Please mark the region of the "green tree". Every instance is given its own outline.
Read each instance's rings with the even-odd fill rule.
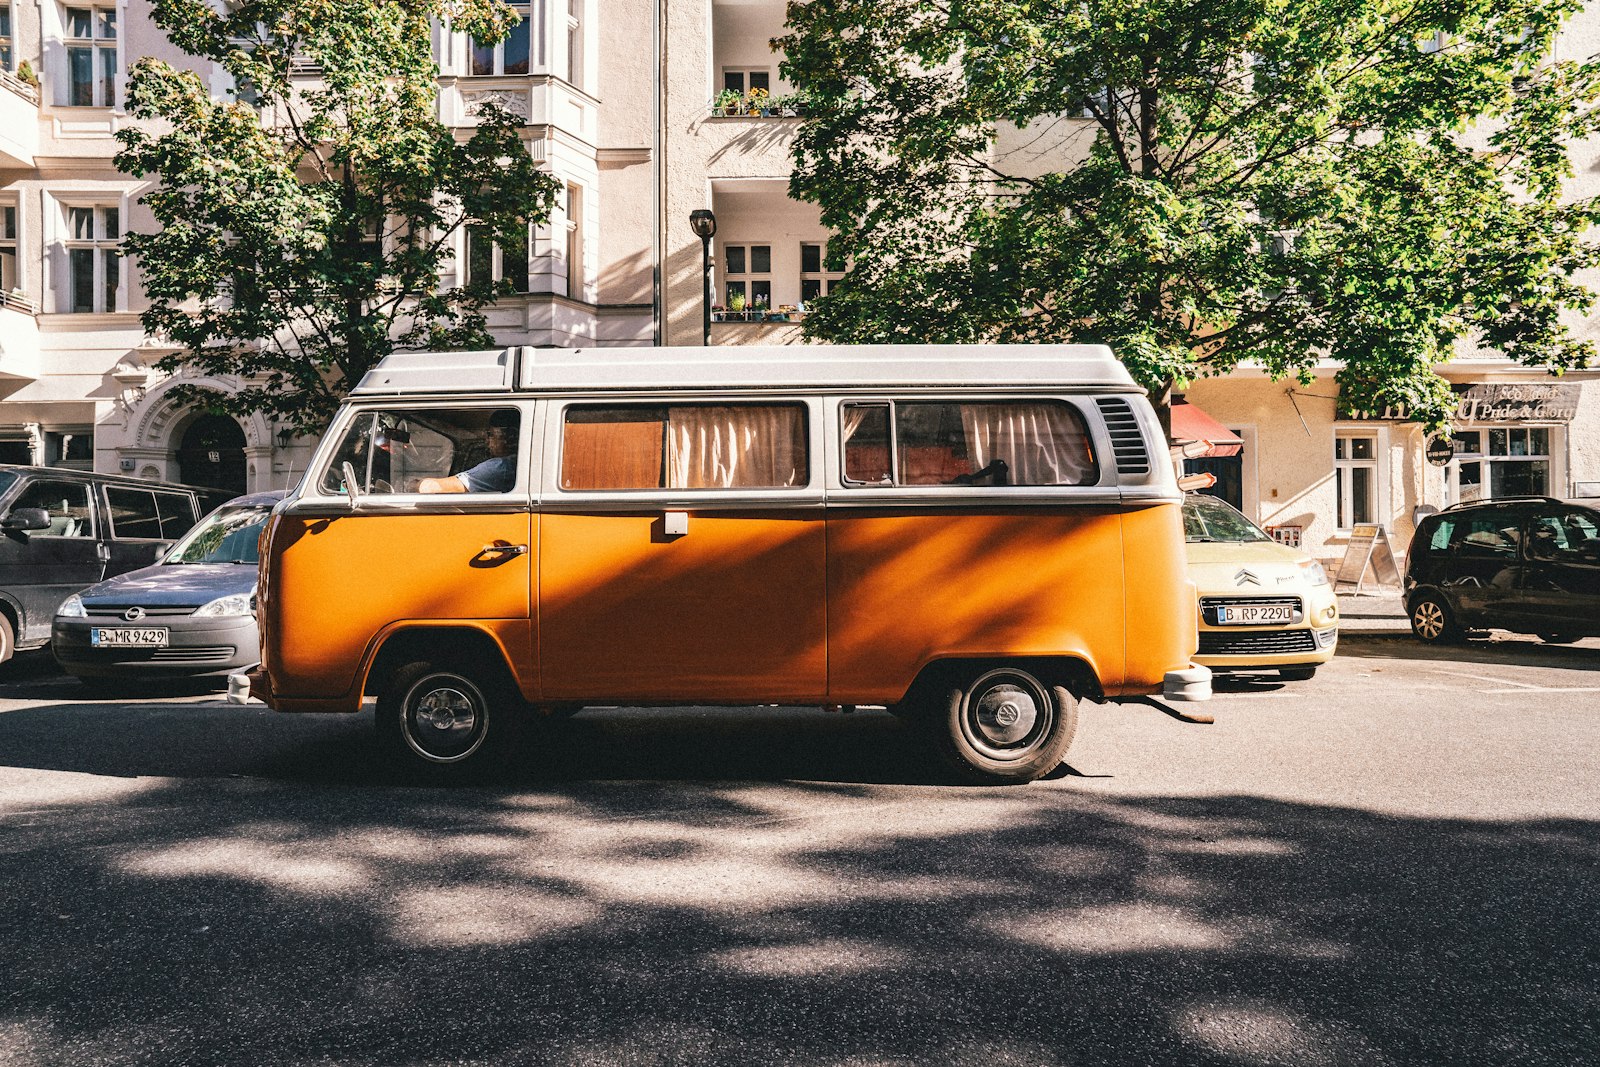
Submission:
[[[464,349],[493,347],[482,309],[513,286],[482,277],[447,289],[440,277],[456,234],[465,226],[508,249],[526,249],[528,226],[548,219],[558,185],[538,168],[518,135],[519,122],[505,111],[486,107],[472,136],[461,141],[436,117],[437,69],[431,57],[431,19],[442,18],[488,42],[503,37],[517,16],[500,0],[246,0],[218,6],[207,0],[153,0],[153,18],[183,52],[221,65],[238,86],[229,99],[214,99],[203,77],[149,57],[134,64],[127,87],[128,110],[142,124],[119,131],[118,168],[139,177],[157,176],[157,186],[143,197],[160,229],[126,237],[124,251],[139,260],[150,305],[142,324],[183,347],[159,366],[237,376],[246,384],[234,394],[181,385],[180,390],[216,411],[267,412],[310,432],[324,424],[344,392],[381,358],[395,349]]]
[[[1552,40],[1581,0],[816,0],[790,3],[784,75],[825,107],[813,107],[797,139],[791,194],[820,205],[832,252],[848,257],[851,272],[805,321],[814,339],[1108,343],[1159,401],[1173,383],[1226,372],[1247,360],[1305,382],[1318,358],[1336,359],[1342,396],[1357,409],[1398,403],[1437,426],[1451,407],[1447,385],[1430,369],[1466,340],[1554,372],[1586,365],[1593,353],[1562,321],[1592,301],[1574,274],[1597,260],[1584,232],[1597,215],[1596,201],[1563,196],[1571,170],[1565,145],[1595,130],[1596,65],[1552,58]]]

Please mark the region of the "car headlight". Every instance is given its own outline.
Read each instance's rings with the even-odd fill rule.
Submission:
[[[72,594],[58,608],[56,614],[63,617],[80,618],[87,617],[87,612],[80,595]]]
[[[1303,574],[1312,587],[1323,586],[1330,583],[1325,569],[1320,562],[1313,560],[1301,561],[1299,565]]]
[[[239,593],[218,598],[202,606],[193,613],[198,617],[244,616],[253,614],[252,593]]]

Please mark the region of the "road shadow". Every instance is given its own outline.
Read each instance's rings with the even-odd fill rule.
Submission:
[[[0,1026],[7,1047],[29,1064],[646,1064],[1127,1065],[1592,1063],[1599,990],[1600,828],[1588,821],[1493,822],[1399,817],[1241,796],[1104,800],[1059,785],[1021,790],[871,791],[859,786],[579,782],[450,792],[186,781],[127,783],[122,797],[55,795],[0,825]]]
[[[1556,645],[1543,643],[1536,638],[1496,633],[1492,638],[1471,640],[1456,644],[1430,645],[1417,640],[1383,638],[1363,639],[1356,637],[1341,639],[1337,654],[1341,658],[1412,660],[1557,668],[1567,670],[1600,671],[1600,644],[1592,641],[1574,645]]]

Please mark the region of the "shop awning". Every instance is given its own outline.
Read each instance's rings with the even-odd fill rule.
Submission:
[[[1208,441],[1214,447],[1204,455],[1220,457],[1236,456],[1242,451],[1243,440],[1196,405],[1185,401],[1171,405],[1171,431],[1174,442],[1195,441]]]

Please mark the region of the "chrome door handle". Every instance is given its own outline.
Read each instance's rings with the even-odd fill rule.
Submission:
[[[498,554],[520,555],[528,553],[529,545],[514,545],[497,542],[485,545],[480,551],[479,556]]]

